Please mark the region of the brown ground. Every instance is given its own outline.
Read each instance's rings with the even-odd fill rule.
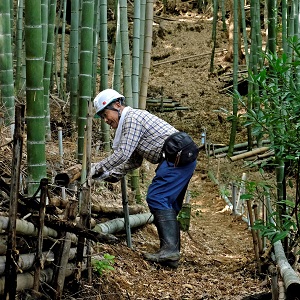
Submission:
[[[100,299],[130,299],[134,300],[157,299],[242,299],[246,296],[268,292],[270,287],[267,279],[263,276],[259,276],[254,258],[252,238],[246,223],[233,217],[225,208],[226,204],[220,196],[218,187],[206,176],[209,169],[214,171],[220,181],[228,185],[233,178],[240,178],[242,170],[239,165],[230,165],[226,159],[222,160],[208,159],[202,151],[200,155],[197,168],[190,186],[192,210],[190,233],[182,233],[182,256],[178,270],[173,271],[144,261],[140,253],[157,249],[158,240],[154,224],[147,225],[132,232],[133,249],[127,249],[124,234],[119,237],[124,241],[116,246],[100,245],[99,252],[115,255],[114,271],[107,272],[97,280],[100,295],[93,289]],[[153,58],[148,92],[149,96],[166,98],[180,101],[182,106],[190,106],[188,111],[156,113],[178,128],[192,134],[198,143],[202,132],[205,128],[207,132],[207,140],[213,143],[229,143],[230,124],[220,109],[231,110],[231,97],[219,91],[224,87],[221,78],[209,72],[211,47],[211,37],[212,27],[211,20],[193,12],[176,16],[170,15],[165,19],[157,19],[154,28],[155,41],[152,54]],[[220,31],[221,25],[219,23],[218,38],[218,46],[215,57],[215,71],[224,69],[229,65],[224,63],[223,59],[227,45],[227,36]],[[82,295],[92,295],[91,287],[87,285]],[[180,58],[177,62],[154,65],[157,63]],[[239,132],[237,139],[244,140],[243,132]],[[197,54],[198,57],[182,59]]]

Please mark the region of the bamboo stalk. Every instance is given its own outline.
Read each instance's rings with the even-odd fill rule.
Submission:
[[[271,279],[271,283],[272,299],[278,299],[279,294],[278,285],[278,274],[277,269],[274,265],[270,265],[268,268],[269,274],[270,272]]]
[[[300,280],[297,274],[290,265],[285,255],[283,247],[281,241],[278,241],[274,243],[274,249],[276,261],[280,271],[280,273],[283,279],[286,292],[287,299],[296,299],[296,297],[299,297],[300,293]]]
[[[19,273],[22,273],[32,268],[34,264],[36,255],[33,253],[26,253],[19,255],[19,257],[17,263]],[[54,260],[55,256],[54,252],[49,250],[42,253],[43,260],[43,264],[46,265],[52,264]],[[4,256],[0,256],[0,275],[3,275],[5,272],[6,257]],[[68,259],[71,260],[75,258],[76,254],[76,248],[71,248],[69,252],[68,253]]]
[[[17,284],[16,291],[20,291],[33,288],[34,276],[33,274],[29,273],[25,273],[21,274],[17,274]],[[46,269],[41,271],[41,277],[43,281],[44,282],[48,283],[51,281],[53,274],[53,270],[50,268]],[[75,265],[73,264],[68,264],[66,270],[66,277],[72,275],[75,269]],[[5,278],[1,276],[0,281],[0,294],[2,295],[4,292]]]
[[[10,299],[15,299],[15,292],[17,284],[17,266],[14,261],[18,261],[18,252],[16,249],[17,216],[18,198],[19,194],[20,176],[20,172],[22,156],[23,137],[23,133],[24,127],[22,123],[24,116],[24,111],[25,107],[17,106],[15,116],[15,129],[13,138],[14,144],[13,142],[12,174],[10,194],[10,199],[9,220],[7,225],[8,231],[7,250],[6,257],[7,261],[6,268],[6,272],[5,279],[7,283],[5,286],[5,297],[8,293]]]
[[[258,148],[254,150],[234,156],[230,157],[230,160],[233,162],[238,160],[241,159],[248,157],[250,157],[257,154],[262,153],[270,149],[268,148],[270,147],[260,147],[262,148]]]
[[[43,269],[44,268],[42,259],[43,237],[43,233],[45,214],[46,204],[46,200],[48,192],[48,180],[49,179],[45,178],[41,180],[40,185],[41,190],[40,201],[39,219],[38,228],[38,240],[36,252],[36,257],[35,268],[34,279],[33,290],[37,292],[39,291],[41,269]]]
[[[262,240],[259,233],[260,233],[257,229],[256,233],[257,231],[258,247],[259,251],[259,255],[262,255],[263,251]],[[255,202],[253,205],[253,209],[254,213],[255,221],[259,220],[258,207],[258,206]]]
[[[93,231],[94,231],[101,233],[105,233],[105,234],[118,232],[125,229],[125,223],[124,218],[116,218],[118,219],[111,220],[104,223],[97,224],[94,228]],[[132,228],[140,226],[144,224],[153,222],[153,215],[150,213],[143,213],[145,214],[130,215],[129,217],[130,227]]]
[[[54,180],[55,184],[59,185],[60,186],[67,186],[71,183],[80,178],[81,176],[82,165],[80,164],[76,164],[59,173],[56,175]]]
[[[229,146],[226,146],[224,147],[212,150],[210,153],[210,155],[215,155],[215,154],[227,151],[229,148]],[[234,149],[238,149],[241,148],[246,147],[248,146],[248,142],[244,142],[242,143],[236,144],[234,145]],[[271,142],[268,140],[263,140],[262,142],[263,144],[267,144]],[[254,140],[253,145],[255,145],[258,143],[255,141]]]
[[[252,237],[253,241],[254,251],[258,267],[259,273],[261,272],[261,266],[259,253],[258,240],[257,233],[253,228],[254,224],[254,220],[252,210],[251,200],[247,200],[247,204],[249,219],[250,224],[251,228]]]

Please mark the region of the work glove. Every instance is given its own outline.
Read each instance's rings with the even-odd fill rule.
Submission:
[[[92,176],[92,180],[93,179],[98,181],[105,180],[109,177],[110,177],[110,175],[108,171],[100,173],[96,173],[96,174]]]
[[[96,168],[98,164],[99,163],[91,163],[90,176],[93,179],[97,180],[101,180],[109,176],[109,173],[108,172],[104,172],[102,168],[98,169]]]

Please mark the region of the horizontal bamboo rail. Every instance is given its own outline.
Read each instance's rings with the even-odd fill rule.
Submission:
[[[276,261],[280,271],[280,273],[283,279],[286,292],[287,299],[299,299],[295,297],[299,297],[300,293],[300,279],[299,277],[289,263],[285,255],[283,247],[281,241],[278,241],[274,243],[274,249]]]
[[[125,229],[125,222],[124,218],[116,218],[118,219],[111,220],[104,223],[97,224],[94,228],[93,230],[100,233],[104,233],[106,234],[111,233],[118,232]],[[136,227],[149,223],[153,222],[153,215],[150,213],[146,213],[142,214],[130,215],[129,218],[130,227],[132,228]]]
[[[259,154],[267,151],[268,149],[269,151],[269,147],[262,147],[260,148],[255,149],[251,151],[250,151],[234,156],[230,157],[230,160],[233,162],[238,160],[241,159],[253,156],[257,154]]]

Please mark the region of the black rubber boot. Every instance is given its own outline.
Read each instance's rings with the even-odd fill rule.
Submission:
[[[177,268],[180,257],[180,231],[178,222],[176,216],[176,212],[172,208],[167,210],[156,210],[152,212],[154,216],[154,223],[157,228],[158,233],[160,241],[160,247],[159,251],[153,254],[149,253],[144,254],[145,259],[150,261],[155,262],[168,266],[172,268]]]

